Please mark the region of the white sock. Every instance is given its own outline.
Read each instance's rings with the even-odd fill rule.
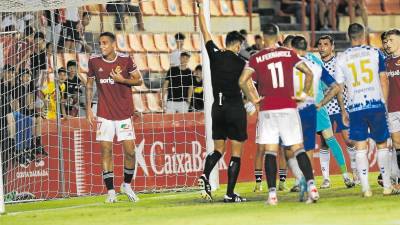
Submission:
[[[116,194],[115,189],[110,189],[109,191],[108,189],[108,194]]]
[[[329,167],[330,157],[330,153],[328,149],[322,149],[321,147],[319,155],[321,168],[322,175],[324,180],[327,179],[329,180]]]
[[[347,172],[342,174],[343,179],[349,179],[349,176]]]
[[[358,173],[361,183],[362,191],[364,192],[370,190],[368,179],[368,175],[369,163],[367,155],[367,150],[357,150],[356,153],[356,164]]]
[[[380,171],[382,175],[383,185],[385,188],[389,188],[391,187],[391,183],[390,176],[391,175],[390,166],[391,157],[390,156],[391,154],[387,148],[383,148],[385,149],[379,149],[377,153],[377,161],[379,168]]]
[[[288,159],[288,166],[291,170],[293,174],[296,178],[297,180],[301,180],[301,179],[303,176],[303,174],[300,168],[299,167],[296,157],[291,157],[293,158]]]
[[[356,154],[355,147],[348,147],[347,145],[347,150],[349,155],[351,168],[353,172],[357,174],[356,158]]]
[[[400,177],[400,170],[397,163],[397,154],[396,150],[392,150],[394,151],[391,151],[391,177],[396,178]]]

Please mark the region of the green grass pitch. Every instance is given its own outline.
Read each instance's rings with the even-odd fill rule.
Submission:
[[[361,225],[400,225],[400,196],[382,197],[382,190],[376,183],[377,173],[370,173],[370,180],[374,194],[373,198],[365,199],[360,197],[360,185],[352,189],[346,189],[340,176],[332,176],[332,189],[320,190],[321,199],[318,203],[308,205],[297,202],[297,193],[278,192],[279,204],[276,206],[265,206],[266,193],[252,193],[254,182],[237,184],[236,191],[250,200],[246,203],[229,204],[221,202],[223,197],[226,186],[224,184],[214,195],[217,202],[209,203],[202,202],[199,198],[199,192],[140,194],[141,201],[137,203],[129,203],[126,196],[118,196],[119,202],[114,204],[107,204],[103,203],[105,196],[87,197],[59,200],[40,202],[6,205],[7,214],[0,216],[0,225],[92,225],[130,225],[134,224],[153,225],[159,224],[184,225],[198,224],[203,225],[259,225],[269,224],[334,225],[338,224]],[[288,187],[292,184],[293,180],[289,178]],[[320,176],[316,182],[321,183]]]

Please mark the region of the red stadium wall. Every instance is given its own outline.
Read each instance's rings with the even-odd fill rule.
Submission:
[[[196,185],[196,179],[202,172],[206,154],[204,130],[204,115],[200,113],[170,115],[154,114],[146,114],[135,123],[137,153],[137,166],[134,184],[136,190],[155,190]],[[95,140],[95,129],[90,129],[85,119],[77,118],[62,122],[63,161],[65,182],[65,192],[72,196],[105,193],[102,177],[100,146]],[[32,164],[26,169],[14,165],[10,165],[7,182],[7,191],[27,191],[33,193],[38,198],[52,198],[61,196],[59,160],[59,150],[57,146],[57,127],[53,121],[44,121],[43,126],[43,142],[50,157],[46,158],[44,165],[36,165]],[[256,146],[254,142],[255,137],[256,117],[250,117],[248,124],[249,138],[245,145],[242,160],[242,166],[239,178],[241,182],[254,180],[254,162]],[[121,145],[115,142],[113,147],[115,167],[114,171],[116,178],[114,182],[117,188],[122,181],[123,173],[123,161]],[[228,150],[223,162],[219,164],[221,183],[226,183],[227,179],[226,172],[230,157],[228,144]],[[338,174],[340,170],[331,156],[331,174]],[[318,158],[314,158],[314,162],[316,174],[320,175],[320,167]],[[340,145],[346,147],[339,136]],[[349,160],[345,151],[346,160],[349,168]],[[376,163],[373,155],[372,166]]]

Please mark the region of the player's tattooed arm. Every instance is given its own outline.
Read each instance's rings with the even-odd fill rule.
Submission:
[[[381,72],[380,74],[380,78],[381,86],[385,102],[386,105],[387,103],[389,92],[389,82],[386,72]]]
[[[323,106],[327,104],[332,98],[338,95],[339,92],[340,94],[341,89],[339,85],[337,83],[333,83],[329,88],[328,92],[325,94],[323,99],[317,104],[316,105],[317,109],[319,109]]]
[[[197,4],[198,4],[199,12],[199,17],[200,29],[204,39],[204,43],[206,43],[211,40],[212,40],[211,35],[208,30],[207,27],[205,18],[204,14],[203,5],[203,0],[196,0]]]
[[[339,84],[340,90],[336,96],[337,97],[338,103],[342,113],[345,112],[346,112],[346,108],[345,107],[343,95],[344,91],[344,84]]]
[[[254,104],[258,104],[261,100],[252,80],[251,77],[254,71],[249,69],[247,69],[245,68],[242,73],[239,79],[239,85],[245,95],[248,100]]]

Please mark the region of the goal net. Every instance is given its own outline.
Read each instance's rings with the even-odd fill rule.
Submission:
[[[116,35],[116,48],[119,53],[129,55],[142,73],[144,85],[132,87],[135,112],[133,121],[136,135],[136,167],[132,185],[136,191],[182,190],[196,186],[196,178],[202,173],[206,149],[206,139],[204,122],[202,72],[197,66],[201,64],[201,37],[197,30],[196,13],[193,0],[171,1],[148,0],[139,2],[134,1],[26,1],[1,1],[0,65],[1,71],[1,160],[4,197],[5,202],[25,201],[35,199],[48,199],[102,194],[106,192],[102,177],[101,149],[96,139],[96,127],[91,128],[86,120],[85,85],[87,81],[88,61],[92,54],[100,54],[99,37],[101,32],[109,31]],[[123,181],[123,153],[121,143],[113,141],[114,182],[116,187]],[[190,78],[190,82],[179,85],[175,82],[164,83],[167,75]],[[176,15],[175,22],[170,24],[162,22],[166,15]],[[178,104],[168,106],[169,102],[179,101],[173,95],[191,103],[186,105]],[[92,106],[95,112],[98,102],[95,94]],[[180,72],[174,74],[169,68],[178,66]],[[166,84],[165,99],[161,96],[162,86]],[[219,168],[226,169],[226,163],[221,161]],[[180,60],[185,56],[185,66]],[[191,73],[182,73],[189,68]],[[223,45],[222,38],[218,44]]]

